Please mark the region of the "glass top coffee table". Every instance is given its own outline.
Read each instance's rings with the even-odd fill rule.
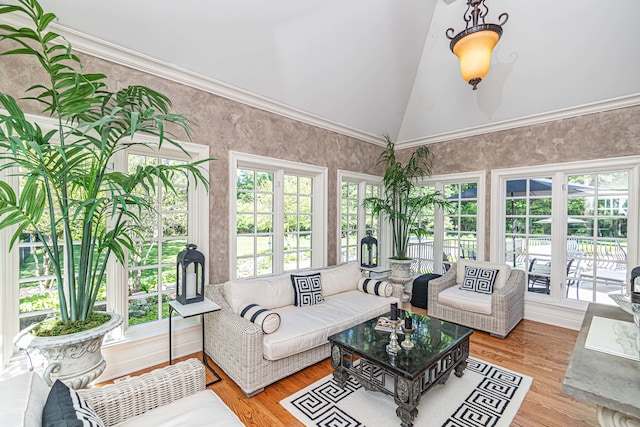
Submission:
[[[378,391],[393,396],[397,405],[396,414],[400,418],[402,426],[411,426],[418,412],[417,407],[421,397],[435,385],[445,383],[453,370],[458,378],[463,375],[469,353],[469,338],[474,330],[458,325],[398,309],[398,316],[404,325],[404,318],[410,316],[416,329],[410,337],[415,346],[410,350],[401,349],[396,356],[390,356],[387,352],[386,347],[390,340],[390,333],[376,330],[377,317],[333,335],[328,338],[331,343],[331,363],[334,370],[333,376],[340,387],[344,387],[349,377],[353,377],[367,390]],[[399,340],[404,341],[404,335],[399,335]]]

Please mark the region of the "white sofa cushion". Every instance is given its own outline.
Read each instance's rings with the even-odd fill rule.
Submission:
[[[175,401],[167,405],[161,406],[116,425],[120,427],[182,427],[186,426],[193,427],[211,427],[244,426],[237,417],[212,390],[204,390],[194,394]]]
[[[238,313],[243,305],[255,303],[260,305],[268,309],[272,309],[294,304],[294,294],[291,282],[290,274],[283,274],[281,275],[263,278],[247,279],[240,279],[229,281],[224,284],[224,288],[225,298],[232,308],[234,312]]]
[[[459,288],[462,283],[465,273],[465,266],[487,269],[494,269],[498,271],[493,287],[494,291],[503,288],[511,273],[511,267],[506,264],[494,263],[483,261],[479,261],[461,258],[457,261],[456,280]]]
[[[488,294],[467,291],[461,289],[457,286],[452,286],[439,293],[438,298],[440,304],[463,310],[477,313],[490,315],[492,312],[492,295]]]
[[[322,278],[322,288],[323,296],[328,296],[337,294],[343,292],[357,289],[357,284],[362,275],[360,268],[357,262],[352,262],[322,270],[320,270]]]
[[[49,393],[49,388],[42,377],[32,371],[7,379],[0,382],[0,425],[7,426],[41,427],[42,423],[42,412]]]
[[[281,317],[281,325],[277,332],[264,336],[263,341],[264,348],[263,352],[265,359],[273,361],[296,354],[327,343],[327,338],[331,335],[372,318],[387,313],[392,302],[398,302],[397,298],[393,297],[387,298],[366,294],[357,290],[353,290],[326,297],[323,304],[304,307],[287,306],[277,310]]]

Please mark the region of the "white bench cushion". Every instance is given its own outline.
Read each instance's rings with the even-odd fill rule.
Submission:
[[[438,294],[438,299],[440,304],[463,310],[477,313],[490,315],[492,312],[492,295],[472,291],[460,290],[457,284],[448,288]]]
[[[366,294],[358,290],[353,290],[326,297],[324,303],[316,305],[303,307],[287,306],[275,310],[281,317],[281,324],[279,329],[272,334],[264,336],[263,341],[264,348],[263,352],[265,359],[273,361],[296,354],[327,343],[327,338],[331,335],[372,318],[387,313],[392,302],[398,302],[396,297],[387,298]]]
[[[212,390],[204,390],[194,394],[175,401],[167,405],[161,406],[116,425],[120,427],[182,427],[186,426],[193,427],[209,427],[244,426],[237,417]]]
[[[0,425],[7,426],[41,427],[42,423],[42,412],[49,393],[49,388],[45,383],[44,379],[34,372],[30,371],[2,381],[0,383]]]

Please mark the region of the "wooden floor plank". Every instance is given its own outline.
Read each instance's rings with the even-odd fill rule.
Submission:
[[[533,384],[512,424],[519,427],[560,427],[577,426],[594,427],[599,426],[594,405],[562,393],[562,381],[579,332],[531,321],[524,320],[503,340],[478,331],[471,336],[470,355],[475,357],[533,377]],[[327,359],[273,384],[255,396],[248,399],[229,377],[214,363],[210,362],[224,380],[210,386],[247,426],[303,426],[279,404],[280,400],[309,385],[332,372],[331,362]],[[405,309],[425,315],[426,310],[405,305]],[[130,374],[137,375],[165,365],[164,364]],[[178,360],[200,356],[196,353]],[[214,376],[208,372],[208,381],[214,380]]]

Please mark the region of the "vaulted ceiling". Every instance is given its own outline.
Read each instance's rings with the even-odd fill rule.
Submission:
[[[432,142],[504,128],[640,103],[640,0],[546,0],[527,1],[487,0],[487,22],[496,23],[502,11],[510,14],[502,38],[493,53],[491,70],[475,92],[461,79],[457,58],[450,52],[445,30],[452,26],[457,34],[464,26],[465,0],[182,0],[178,2],[162,0],[42,0],[43,7],[58,14],[60,26],[92,37],[119,55],[139,54],[158,65],[207,79],[260,104],[286,115],[297,115],[374,141],[384,131],[406,146]]]

